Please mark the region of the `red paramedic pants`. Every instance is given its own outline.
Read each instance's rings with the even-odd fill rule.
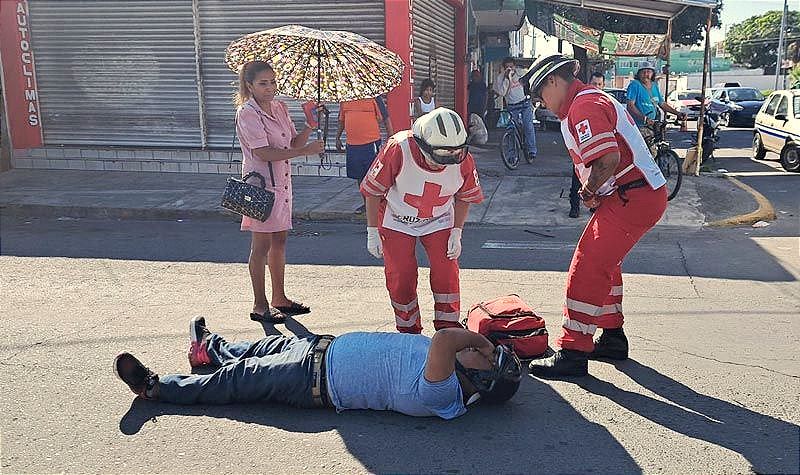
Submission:
[[[561,348],[589,352],[594,350],[593,336],[597,328],[621,328],[623,324],[622,301],[623,295],[621,263],[631,249],[661,218],[666,208],[667,200],[666,185],[655,191],[647,187],[631,189],[626,192],[627,203],[616,193],[603,198],[601,206],[597,209],[587,224],[574,253],[568,273],[562,328],[563,332],[556,344]]]
[[[379,230],[382,243],[386,284],[396,319],[397,331],[405,333],[420,333],[422,329],[419,305],[416,292],[418,275],[417,257],[415,252],[417,237],[382,227]],[[427,254],[430,265],[430,283],[434,298],[434,326],[436,330],[448,327],[461,326],[458,322],[460,309],[459,270],[458,261],[446,257],[450,228],[419,237]]]

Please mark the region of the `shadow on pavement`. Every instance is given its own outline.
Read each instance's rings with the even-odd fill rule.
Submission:
[[[137,434],[144,424],[164,416],[205,416],[273,427],[285,431],[301,433],[319,433],[335,430],[346,445],[349,452],[371,473],[423,472],[428,473],[476,473],[490,466],[493,473],[583,473],[590,471],[601,473],[641,473],[641,469],[616,439],[601,425],[587,420],[546,383],[527,378],[516,397],[503,406],[476,407],[468,414],[452,421],[445,421],[434,418],[415,418],[389,412],[369,411],[347,411],[339,415],[332,410],[303,410],[268,404],[254,404],[223,406],[177,406],[136,399],[119,423],[120,432],[129,435]],[[310,472],[321,471],[311,467]]]
[[[672,403],[663,402],[645,395],[625,390],[591,376],[575,381],[580,387],[594,394],[605,397],[624,408],[668,429],[692,438],[705,441],[739,453],[751,464],[755,473],[798,473],[800,456],[798,442],[800,435],[800,426],[758,413],[732,403],[699,393],[679,382],[633,360],[627,360],[614,366],[640,385]]]

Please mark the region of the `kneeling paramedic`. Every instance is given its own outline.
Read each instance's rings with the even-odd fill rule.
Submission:
[[[627,359],[628,343],[623,331],[621,263],[630,250],[662,217],[667,205],[667,194],[664,177],[654,161],[637,127],[625,107],[608,94],[575,78],[577,60],[560,55],[553,55],[534,64],[529,72],[531,90],[561,119],[561,131],[581,184],[579,194],[586,207],[596,208],[579,241],[571,262],[567,279],[562,334],[557,343],[558,349],[552,357],[531,362],[530,371],[537,376],[550,377],[587,375],[589,358]],[[604,329],[598,340],[593,342],[593,336],[598,328]]]
[[[273,334],[257,342],[228,342],[222,336],[209,332],[202,317],[190,321],[189,363],[193,367],[216,367],[216,371],[206,374],[158,376],[128,352],[118,355],[114,363],[116,374],[141,398],[179,404],[226,404],[244,402],[278,402],[302,408],[330,407],[340,411],[351,409],[388,410],[419,417],[436,416],[451,420],[466,413],[466,407],[474,402],[501,403],[511,398],[517,391],[521,378],[521,364],[517,357],[503,345],[496,347],[481,335],[464,329],[449,328],[438,332],[432,337],[395,333],[349,333],[336,337],[314,335],[300,338]]]
[[[422,326],[416,290],[418,271],[415,249],[418,238],[426,250],[430,264],[430,283],[434,299],[434,326],[436,330],[449,327],[459,327],[460,295],[458,258],[461,253],[461,238],[463,226],[471,203],[481,203],[483,197],[475,164],[466,144],[468,135],[461,118],[454,112],[445,108],[438,108],[417,119],[410,130],[400,132],[391,137],[374,161],[361,186],[361,191],[366,199],[367,229],[367,249],[374,257],[384,259],[386,283],[398,331],[406,333],[421,333]]]

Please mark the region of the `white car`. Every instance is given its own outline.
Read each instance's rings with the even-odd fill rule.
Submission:
[[[768,151],[780,154],[781,164],[785,170],[792,172],[800,172],[800,90],[779,90],[772,93],[764,103],[756,116],[753,143],[753,158],[758,159],[763,159]]]
[[[696,120],[699,115],[699,108],[700,102],[695,98],[701,96],[702,94],[700,90],[686,90],[682,91],[673,91],[669,94],[667,102],[671,106],[680,112],[686,114],[689,120]]]

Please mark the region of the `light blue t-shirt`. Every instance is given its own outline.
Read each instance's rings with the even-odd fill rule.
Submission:
[[[388,410],[419,417],[436,416],[446,419],[452,419],[466,413],[461,388],[455,372],[446,380],[434,383],[428,382],[423,375],[431,340],[428,336],[396,333],[376,333],[356,332],[342,335],[334,339],[327,351],[326,362],[328,391],[332,402],[338,411],[354,409]]]
[[[649,92],[641,82],[637,80],[633,80],[629,84],[626,95],[628,100],[633,100],[638,110],[648,118],[653,119],[657,119],[657,106],[663,102],[663,98],[656,82],[651,83],[651,88]],[[643,125],[643,121],[634,116],[637,125]]]

